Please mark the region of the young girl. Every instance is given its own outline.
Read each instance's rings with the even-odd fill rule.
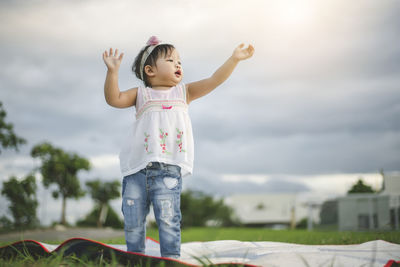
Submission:
[[[154,35],[139,53],[135,60],[132,68],[138,78],[144,82],[144,86],[133,88],[121,93],[118,84],[118,72],[123,56],[111,48],[103,53],[103,59],[108,69],[104,89],[105,98],[108,104],[116,108],[136,107],[136,120],[132,131],[120,154],[120,166],[123,177],[122,192],[122,210],[124,217],[124,227],[127,246],[128,251],[144,253],[146,232],[145,224],[150,205],[152,203],[159,230],[161,257],[179,258],[181,234],[180,227],[181,218],[180,205],[180,197],[182,186],[181,177],[192,173],[193,163],[193,140],[191,123],[188,113],[188,104],[212,91],[229,77],[235,68],[239,61],[249,58],[254,54],[254,48],[250,44],[246,49],[242,43],[234,51],[231,57],[209,78],[186,84],[182,83],[183,71],[179,54],[173,45],[161,43]]]

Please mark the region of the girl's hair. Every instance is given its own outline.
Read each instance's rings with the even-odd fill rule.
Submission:
[[[154,48],[154,49],[148,57],[145,62],[143,68],[148,65],[154,67],[156,64],[157,59],[162,56],[163,57],[165,57],[171,53],[175,48],[173,45],[169,44],[161,44]],[[147,45],[142,49],[136,57],[132,66],[132,70],[135,74],[138,79],[142,79],[140,77],[140,66],[141,62],[144,52],[148,49],[150,45]],[[144,70],[143,71],[143,81],[145,85],[145,86],[149,87],[151,86],[149,82],[148,78]]]

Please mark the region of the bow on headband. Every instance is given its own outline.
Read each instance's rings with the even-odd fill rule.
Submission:
[[[147,42],[146,45],[149,46],[144,52],[142,56],[140,67],[140,74],[141,80],[144,80],[144,65],[147,59],[152,52],[157,46],[161,44],[161,41],[155,36],[151,36]]]

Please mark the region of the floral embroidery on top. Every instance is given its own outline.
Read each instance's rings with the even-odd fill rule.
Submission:
[[[147,154],[151,154],[153,152],[149,151],[149,139],[150,135],[145,132],[144,135],[145,135],[144,144],[145,149],[147,153]]]
[[[160,145],[162,149],[162,153],[169,155],[171,155],[171,153],[167,150],[166,145],[166,137],[168,136],[168,132],[165,132],[161,129],[159,129],[160,133]]]
[[[183,131],[181,131],[177,128],[176,127],[177,134],[177,138],[176,143],[178,144],[179,148],[179,152],[185,152],[187,151],[183,149],[182,146],[182,139]]]

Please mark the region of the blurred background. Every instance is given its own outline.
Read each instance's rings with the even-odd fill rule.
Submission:
[[[122,180],[119,168],[118,152],[135,116],[135,108],[115,109],[105,103],[103,89],[106,70],[101,54],[110,47],[117,48],[125,54],[120,70],[120,88],[124,90],[141,85],[130,70],[133,60],[151,35],[156,35],[164,42],[174,44],[180,53],[187,83],[208,77],[227,59],[239,43],[254,44],[256,51],[253,58],[240,63],[228,81],[210,94],[190,104],[195,143],[195,159],[194,176],[184,178],[184,188],[190,197],[212,196],[217,201],[221,200],[233,210],[237,220],[247,225],[245,218],[255,218],[250,224],[275,227],[287,227],[309,216],[318,224],[325,201],[337,201],[361,181],[374,196],[383,191],[384,175],[388,176],[393,185],[398,184],[400,167],[400,24],[399,1],[290,0],[206,1],[105,1],[101,0],[67,1],[34,0],[30,1],[0,1],[0,100],[6,115],[2,120],[13,127],[13,133],[27,142],[13,147],[2,146],[0,157],[0,188],[14,176],[20,182],[31,173],[36,183],[37,215],[41,225],[49,225],[60,220],[62,200],[52,198],[57,185],[44,188],[43,176],[38,169],[44,163],[38,158],[32,158],[31,151],[37,145],[46,142],[71,154],[75,153],[90,162],[91,170],[80,170],[76,175],[83,190],[88,191],[87,181],[99,180],[103,183]],[[72,225],[86,216],[95,206],[92,195],[88,194],[78,199],[68,199],[66,207],[66,221]],[[367,206],[366,217],[358,216],[358,225],[367,228],[375,224],[373,207]],[[13,220],[9,210],[10,200],[4,192],[0,197],[0,216]],[[393,228],[398,216],[396,198],[386,200]],[[120,197],[108,201],[121,219]],[[208,225],[221,223],[210,219]],[[238,215],[244,209],[249,215]],[[400,195],[395,189],[391,194]]]

